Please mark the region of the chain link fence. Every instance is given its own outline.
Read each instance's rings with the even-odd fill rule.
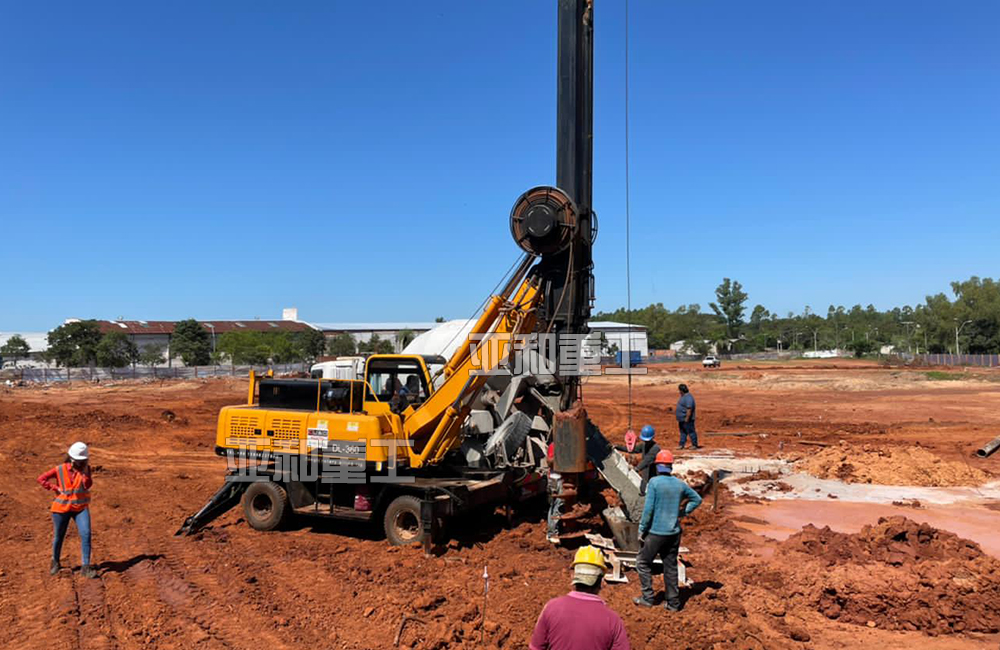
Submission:
[[[919,362],[928,365],[969,366],[994,367],[1000,366],[1000,355],[994,354],[921,354],[914,357]]]
[[[0,379],[37,383],[77,381],[95,382],[148,379],[191,379],[226,376],[246,377],[252,369],[259,373],[273,370],[275,374],[285,374],[309,372],[309,365],[304,363],[295,364],[276,364],[268,366],[230,365],[203,366],[153,367],[99,368],[56,368],[40,367],[11,368],[0,371]]]

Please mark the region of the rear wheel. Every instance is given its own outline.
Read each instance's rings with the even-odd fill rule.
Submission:
[[[267,531],[277,528],[285,518],[288,506],[288,498],[286,490],[278,484],[271,481],[260,481],[252,484],[247,490],[243,498],[243,507],[246,518],[250,525],[256,530]]]
[[[394,545],[404,545],[422,542],[424,534],[421,522],[421,502],[416,496],[404,495],[396,498],[389,504],[384,516],[384,528],[386,536],[390,543]]]

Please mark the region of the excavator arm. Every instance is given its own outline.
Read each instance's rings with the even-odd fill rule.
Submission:
[[[470,332],[466,345],[460,345],[442,371],[446,380],[420,407],[408,409],[403,414],[403,433],[411,468],[418,468],[439,463],[448,453],[460,446],[462,426],[471,409],[472,404],[486,383],[491,373],[498,370],[510,357],[515,347],[534,331],[537,321],[537,306],[541,296],[537,280],[528,273],[533,258],[527,256],[502,292],[492,297]]]

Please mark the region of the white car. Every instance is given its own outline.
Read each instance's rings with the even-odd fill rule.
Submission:
[[[717,357],[713,355],[709,355],[704,358],[702,362],[704,368],[708,368],[712,367],[717,368],[721,367],[721,362]]]

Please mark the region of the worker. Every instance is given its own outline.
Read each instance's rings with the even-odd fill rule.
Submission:
[[[603,553],[594,546],[583,546],[576,551],[573,563],[572,591],[566,595],[549,600],[541,612],[530,640],[529,650],[630,650],[630,645],[624,625],[619,615],[606,605],[599,595],[606,567]]]
[[[55,575],[61,570],[60,559],[62,546],[70,520],[74,521],[81,539],[82,561],[81,575],[86,578],[96,578],[97,573],[90,563],[91,544],[90,491],[93,482],[89,462],[89,447],[83,442],[75,442],[70,446],[67,457],[64,462],[39,476],[37,480],[42,487],[57,493],[50,509],[53,523],[54,533],[50,574]]]
[[[420,380],[417,375],[409,375],[406,380],[405,387],[412,402],[418,400],[422,394],[422,390]]]
[[[698,443],[697,435],[695,427],[695,412],[696,410],[695,401],[686,384],[680,383],[678,389],[680,394],[675,411],[679,429],[680,436],[678,449],[684,449],[689,436],[694,449],[700,449],[701,447]]]
[[[640,440],[642,445],[632,450],[628,450],[626,446],[616,445],[615,448],[620,451],[626,451],[632,453],[641,453],[641,458],[635,466],[636,471],[640,473],[641,478],[640,491],[640,495],[645,495],[649,480],[654,476],[654,469],[656,455],[660,452],[661,448],[654,440],[655,434],[655,428],[648,424],[643,426],[640,432]]]
[[[547,463],[548,469],[547,490],[549,502],[549,507],[547,517],[547,541],[553,544],[560,544],[559,536],[560,532],[559,527],[562,510],[565,500],[561,496],[564,486],[561,474],[554,471],[554,443],[550,442],[547,451]]]
[[[641,546],[636,565],[641,587],[641,596],[634,598],[635,604],[645,607],[653,607],[655,596],[652,586],[652,570],[654,559],[658,556],[662,559],[665,591],[664,607],[669,611],[680,611],[677,563],[681,537],[680,517],[688,515],[701,504],[702,499],[692,488],[679,479],[671,475],[674,458],[670,450],[662,450],[655,459],[658,474],[650,481],[639,526],[639,538]],[[683,499],[687,500],[682,512],[681,506]]]

